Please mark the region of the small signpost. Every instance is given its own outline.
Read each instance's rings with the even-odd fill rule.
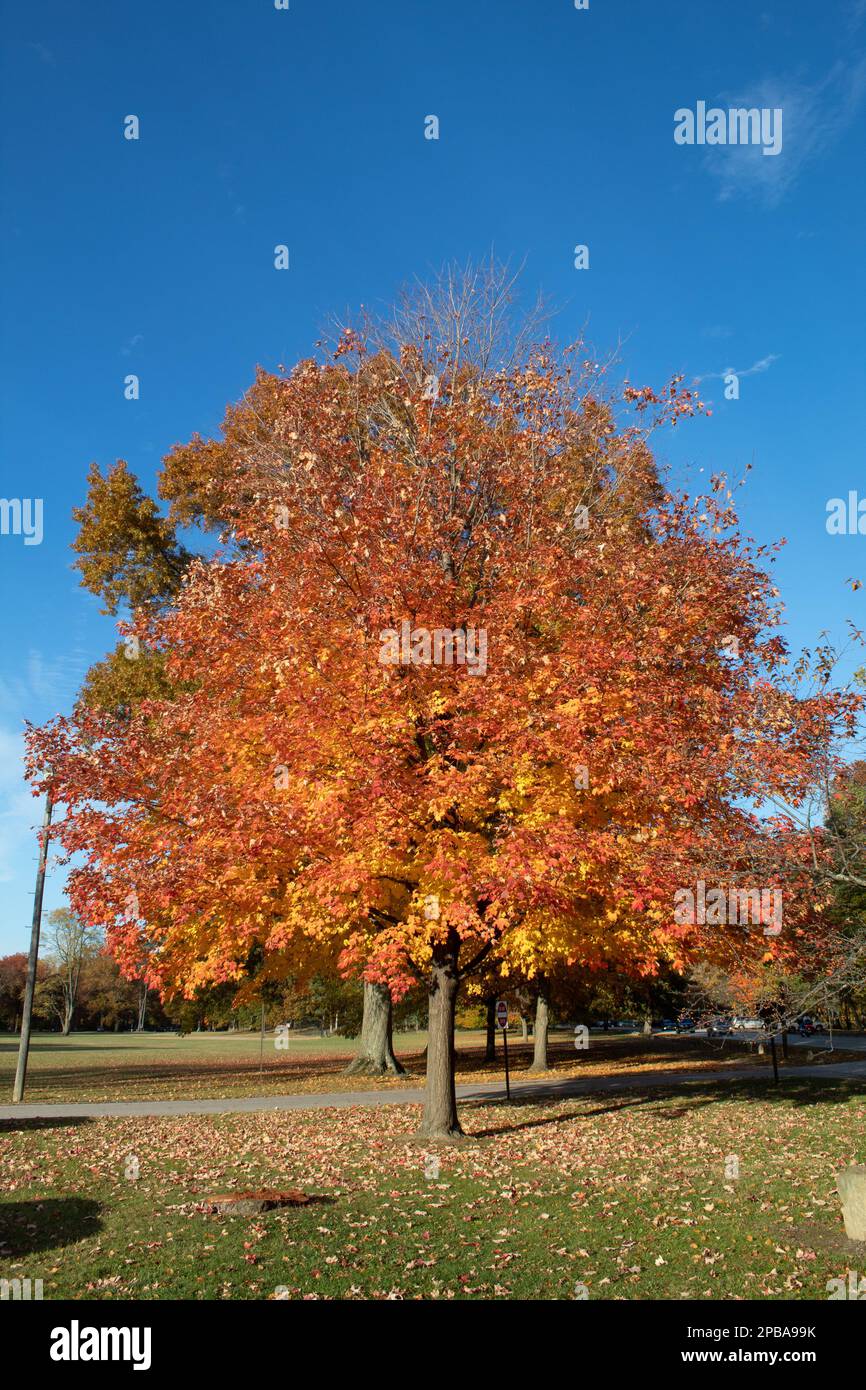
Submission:
[[[779,1073],[776,1046],[776,1040],[775,1035],[771,1035],[770,1042],[775,1085],[779,1083]]]
[[[496,1000],[496,1018],[497,1026],[502,1030],[505,1068],[506,1090],[506,1099],[510,1100],[510,1083],[507,1040],[508,1018],[508,1009],[507,1002],[503,1000]]]

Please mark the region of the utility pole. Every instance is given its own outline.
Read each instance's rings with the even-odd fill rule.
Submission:
[[[53,806],[50,786],[46,797],[34,901],[28,969],[23,1008],[19,1048],[13,1094],[13,1103],[20,1103],[23,1098],[29,1054],[32,1011],[36,979],[49,832]]]

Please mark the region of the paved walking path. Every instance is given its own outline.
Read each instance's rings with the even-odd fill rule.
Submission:
[[[0,1121],[12,1119],[60,1119],[144,1116],[172,1116],[293,1110],[420,1104],[424,1098],[423,1088],[396,1087],[391,1090],[159,1101],[107,1102],[103,1103],[73,1102],[0,1105]],[[532,1081],[511,1083],[512,1099],[524,1102],[567,1099],[587,1094],[712,1082],[725,1079],[771,1079],[769,1068],[735,1068],[718,1071],[661,1071]],[[866,1083],[866,1060],[858,1062],[800,1066],[782,1070],[782,1081],[806,1077],[858,1079]],[[465,1102],[504,1099],[503,1082],[457,1085],[457,1099]]]

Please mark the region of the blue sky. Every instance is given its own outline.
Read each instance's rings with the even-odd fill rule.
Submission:
[[[20,777],[20,728],[69,708],[86,669],[114,643],[113,625],[76,583],[69,546],[89,464],[124,458],[150,489],[161,457],[176,441],[213,430],[260,363],[270,368],[308,353],[329,316],[361,304],[384,305],[408,278],[487,251],[522,262],[528,298],[541,288],[561,309],[554,329],[567,339],[584,326],[600,354],[621,343],[622,372],[637,382],[700,377],[714,415],[666,438],[661,455],[683,483],[754,464],[741,504],[745,529],[762,540],[789,539],[777,567],[795,646],[863,619],[863,597],[844,586],[850,576],[866,577],[866,537],[826,534],[826,501],[866,487],[864,472],[866,0],[730,0],[727,4],[594,0],[581,12],[571,0],[294,0],[281,12],[268,0],[207,0],[20,4],[3,2],[0,86],[0,497],[44,499],[43,543],[0,535],[4,640],[0,649],[0,953],[26,948],[35,864],[31,826],[39,813]],[[759,148],[675,145],[674,111],[698,103],[783,109],[783,151],[767,158]],[[740,400],[726,402],[719,374],[740,372]],[[123,378],[140,375],[141,400],[124,400]],[[290,271],[273,269],[275,244],[289,245]],[[50,878],[45,906],[62,902],[62,875]],[[124,116],[139,116],[140,140],[123,139]],[[590,269],[574,269],[575,245],[590,247]],[[439,140],[424,139],[426,116],[439,117]]]

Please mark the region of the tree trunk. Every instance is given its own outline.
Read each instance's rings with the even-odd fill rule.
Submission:
[[[146,1017],[148,997],[148,986],[141,982],[138,1005],[137,1028],[138,1033],[144,1031]]]
[[[496,1000],[493,996],[487,1000],[486,1009],[486,1038],[485,1061],[494,1061],[496,1056]]]
[[[429,1139],[449,1139],[462,1135],[456,1104],[454,1027],[456,1002],[459,983],[458,973],[459,937],[450,931],[448,941],[434,950],[429,991],[429,1014],[425,1104],[419,1135]]]
[[[392,1045],[392,1002],[390,993],[386,986],[364,982],[364,1001],[360,1048],[357,1055],[345,1070],[348,1074],[371,1074],[380,1075],[387,1072],[397,1075],[405,1075],[405,1069],[394,1055]]]
[[[549,990],[548,981],[541,979],[539,983],[536,1005],[536,1010],[534,1030],[534,1051],[533,1060],[530,1070],[534,1072],[548,1071]]]

